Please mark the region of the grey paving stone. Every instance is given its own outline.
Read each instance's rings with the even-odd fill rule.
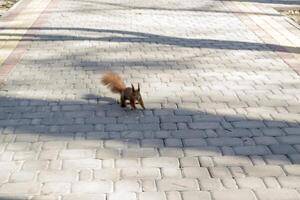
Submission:
[[[296,175],[296,176],[300,175],[300,166],[299,164],[297,165],[284,165],[283,167],[286,172],[290,175]]]
[[[211,196],[209,192],[201,191],[191,191],[187,192],[182,192],[182,196],[184,200],[188,199],[191,200],[211,200]]]
[[[239,189],[241,190],[227,190],[213,191],[212,194],[213,198],[217,200],[229,199],[236,200],[240,199],[255,200],[256,198],[254,194],[251,190],[243,189]]]
[[[63,195],[63,200],[82,200],[86,199],[93,200],[105,200],[106,198],[105,194],[69,194],[67,195]]]
[[[294,200],[294,199],[296,200],[300,198],[299,194],[296,190],[290,189],[267,189],[261,190],[263,189],[255,191],[255,192],[259,199],[266,200]]]
[[[280,166],[272,165],[268,165],[264,166],[248,166],[244,167],[244,169],[248,176],[259,177],[266,177],[275,176],[273,177],[285,176],[285,174],[283,170]]]
[[[269,147],[274,154],[291,154],[296,153],[296,151],[291,145],[287,144],[275,144],[273,145],[269,145]]]
[[[255,146],[241,146],[233,147],[234,150],[237,155],[267,155],[271,154],[271,152],[268,148],[267,146],[257,145]]]
[[[300,161],[299,112],[297,105],[299,101],[298,75],[290,66],[298,64],[299,60],[295,54],[299,42],[297,30],[273,9],[271,5],[288,5],[294,2],[266,1],[264,5],[254,2],[188,1],[121,1],[78,1],[74,4],[67,0],[53,1],[32,0],[24,7],[16,18],[0,21],[3,28],[1,58],[10,47],[16,48],[14,52],[8,54],[12,60],[1,66],[2,73],[7,65],[14,68],[7,77],[1,76],[5,81],[4,91],[0,91],[0,191],[0,198],[43,200],[115,199],[134,200],[197,200],[246,199],[261,200],[267,199],[294,200],[299,199],[298,165]],[[115,102],[119,94],[113,94],[100,83],[101,75],[110,70],[120,74],[127,86],[140,84],[146,110],[122,108]],[[26,26],[35,22],[28,31]],[[17,40],[24,34],[22,41]],[[16,53],[21,58],[15,59]]]
[[[209,172],[208,172],[207,168],[201,167],[186,167],[182,169],[184,177],[189,178],[209,178],[210,176]]]
[[[296,176],[287,176],[285,177],[278,177],[278,182],[281,183],[279,184],[283,186],[283,188],[295,188],[295,189],[299,188],[300,178],[300,177]]]
[[[243,178],[237,178],[236,181],[240,188],[259,189],[266,188],[266,187],[262,179],[255,177],[245,177]]]
[[[194,190],[198,190],[198,186],[199,187],[197,182],[196,179],[163,179],[157,181],[157,186],[160,191],[185,191]]]
[[[112,183],[111,181],[95,181],[93,182],[76,182],[72,184],[72,190],[71,188],[72,193],[89,193],[94,194],[108,193],[112,192],[113,188]]]
[[[213,191],[214,190],[219,190],[223,189],[223,186],[221,180],[218,178],[201,178],[199,181],[200,186],[201,190]]]

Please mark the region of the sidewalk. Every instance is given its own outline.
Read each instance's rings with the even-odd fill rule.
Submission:
[[[0,19],[0,77],[4,84],[0,92],[0,200],[17,200],[21,199],[40,200],[119,200],[296,200],[300,199],[300,75],[300,29],[275,10],[272,6],[298,5],[298,1],[215,1],[211,0],[197,1],[174,1],[50,0],[21,0],[12,10]],[[118,71],[128,85],[140,83],[146,109],[136,111],[120,108],[116,101],[117,97],[100,84],[100,77],[108,70]]]

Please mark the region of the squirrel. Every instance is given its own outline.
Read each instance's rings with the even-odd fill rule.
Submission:
[[[121,107],[126,107],[127,101],[126,103],[127,99],[130,103],[131,107],[132,110],[136,109],[135,103],[136,105],[136,103],[140,104],[143,109],[145,109],[141,94],[140,93],[140,84],[138,84],[138,88],[136,90],[133,85],[131,83],[131,87],[127,87],[121,77],[117,74],[113,72],[107,72],[102,78],[101,80],[102,84],[106,86],[114,93],[119,93],[120,95],[120,103]]]

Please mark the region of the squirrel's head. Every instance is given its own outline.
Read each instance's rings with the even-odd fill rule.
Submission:
[[[132,94],[135,99],[139,101],[141,98],[140,89],[140,85],[138,82],[138,89],[135,89],[133,85],[134,84],[131,84]]]
[[[132,94],[134,99],[138,101],[138,103],[143,107],[141,108],[145,109],[144,105],[140,92],[140,85],[138,82],[138,89],[135,89],[133,85],[134,84],[131,84]]]

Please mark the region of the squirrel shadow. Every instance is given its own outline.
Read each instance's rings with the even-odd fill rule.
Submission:
[[[90,101],[92,101],[99,105],[104,104],[102,103],[110,105],[115,104],[120,105],[120,101],[117,99],[116,99],[109,97],[104,97],[99,95],[91,94],[88,94],[84,95],[83,99]],[[131,103],[127,102],[126,101],[126,105],[128,105]],[[138,104],[138,102],[135,103]],[[121,105],[120,108],[122,108]],[[124,107],[123,109],[125,109]]]
[[[84,95],[83,99],[91,101],[95,101],[98,104],[102,103],[106,103],[111,104],[117,103],[119,102],[115,99],[110,97],[105,97],[93,94],[87,94],[85,95]]]

